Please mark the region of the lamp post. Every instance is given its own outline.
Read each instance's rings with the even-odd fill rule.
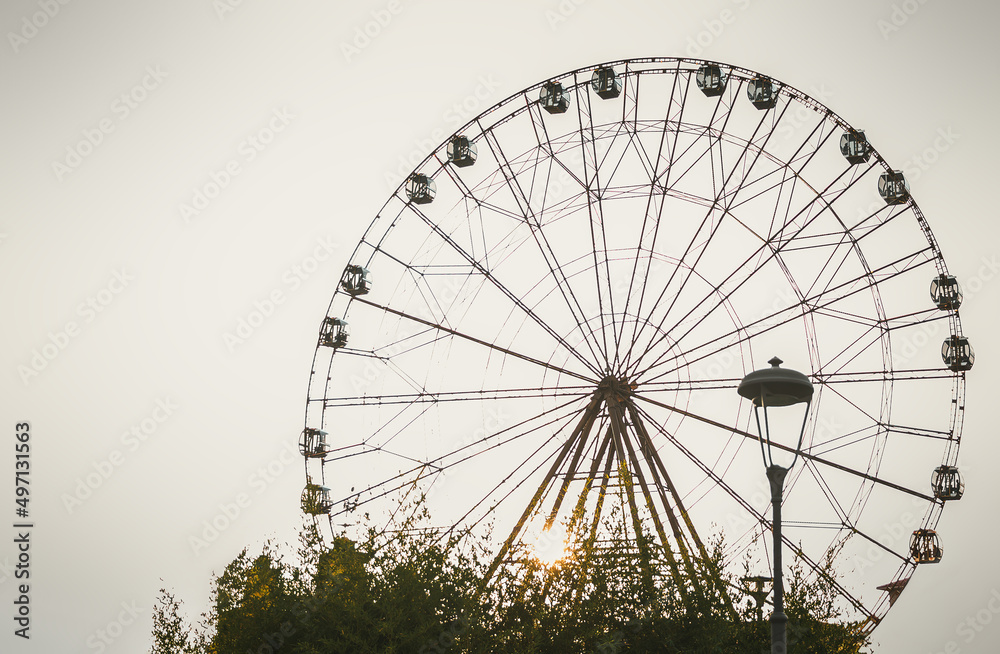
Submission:
[[[788,619],[784,612],[782,576],[781,537],[781,506],[783,486],[786,475],[797,460],[804,434],[813,392],[813,386],[806,376],[794,370],[780,368],[781,360],[775,356],[768,362],[772,367],[751,372],[741,382],[737,390],[739,394],[753,403],[764,462],[770,486],[773,515],[772,527],[774,559],[773,582],[773,597],[774,609],[771,616],[771,654],[785,654],[787,646],[786,639],[786,626]],[[770,407],[785,407],[805,402],[806,407],[797,442],[793,448],[772,439],[768,411]],[[794,452],[794,456],[787,466],[775,464],[774,449]],[[761,422],[761,408],[764,415],[763,426]]]

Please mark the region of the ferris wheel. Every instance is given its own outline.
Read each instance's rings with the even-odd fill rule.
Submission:
[[[784,556],[821,575],[822,561],[836,554],[840,576],[832,581],[846,611],[871,630],[884,616],[919,565],[941,561],[944,549],[935,530],[946,502],[959,499],[965,489],[957,461],[964,409],[965,376],[975,358],[960,323],[961,292],[902,173],[885,162],[867,136],[817,101],[787,84],[736,66],[691,59],[645,57],[581,68],[528,87],[474,118],[427,157],[386,201],[349,259],[319,331],[300,446],[307,473],[301,508],[338,530],[365,515],[388,532],[405,524],[415,504],[427,508],[431,525],[444,530],[491,530],[496,539],[492,572],[518,556],[558,558],[567,532],[598,533],[613,519],[636,538],[647,529],[670,574],[683,578],[689,555],[704,555],[708,537],[723,532],[727,566],[750,558],[766,571],[769,496],[750,404],[736,392],[741,379],[776,354],[806,375],[815,388],[796,467],[785,484]],[[738,589],[727,588],[731,601],[743,601]]]

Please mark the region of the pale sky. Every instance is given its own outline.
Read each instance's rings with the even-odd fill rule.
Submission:
[[[5,321],[0,412],[8,433],[4,467],[14,468],[14,426],[31,423],[31,640],[14,636],[17,552],[13,489],[7,485],[9,522],[0,539],[0,591],[4,652],[134,652],[148,649],[152,610],[159,587],[173,588],[193,617],[207,608],[211,580],[245,545],[257,550],[266,538],[294,542],[304,477],[295,445],[301,426],[317,329],[348,257],[401,178],[457,128],[507,96],[567,71],[627,57],[701,57],[759,71],[813,96],[866,133],[893,167],[910,171],[911,191],[967,295],[960,316],[978,357],[968,381],[960,463],[968,485],[964,499],[947,507],[938,528],[946,551],[941,564],[921,567],[874,637],[876,651],[993,653],[1000,645],[1000,569],[995,562],[995,516],[1000,480],[990,467],[1000,454],[989,419],[997,348],[989,339],[997,316],[998,231],[993,214],[981,206],[992,190],[998,138],[992,123],[999,82],[989,67],[1000,54],[994,31],[1000,9],[988,2],[791,2],[744,0],[697,3],[592,0],[484,3],[443,0],[338,3],[187,0],[172,3],[11,0],[1,8],[4,148],[0,264]],[[205,524],[227,514],[228,527],[206,537]],[[906,466],[905,454],[893,453],[892,466]]]

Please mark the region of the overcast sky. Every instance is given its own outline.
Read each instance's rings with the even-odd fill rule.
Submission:
[[[643,56],[692,56],[727,62],[770,75],[816,97],[870,136],[893,167],[918,170],[910,186],[954,274],[966,285],[963,325],[978,354],[969,376],[961,459],[968,487],[964,500],[948,506],[939,527],[946,549],[942,564],[922,568],[874,636],[879,652],[994,652],[1000,644],[1000,569],[995,558],[1000,477],[993,469],[1000,453],[989,411],[996,397],[994,331],[1000,290],[996,210],[985,207],[995,189],[997,64],[999,6],[985,1],[857,0],[839,3],[719,0],[697,3],[593,0],[470,2],[453,0],[332,2],[237,0],[115,1],[9,0],[0,8],[3,96],[0,238],[0,304],[4,309],[0,413],[6,434],[2,466],[14,469],[14,425],[31,423],[31,641],[14,637],[16,529],[0,529],[0,589],[4,652],[145,652],[158,588],[172,587],[193,616],[207,608],[210,579],[246,545],[256,550],[264,539],[295,540],[304,472],[296,448],[317,329],[348,256],[400,178],[458,126],[513,93],[560,73],[604,61]],[[206,537],[205,523],[228,511],[229,527]],[[5,514],[13,525],[15,498],[8,482]]]

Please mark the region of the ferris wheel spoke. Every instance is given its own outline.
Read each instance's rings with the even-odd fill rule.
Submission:
[[[823,317],[864,328],[868,330],[878,328],[883,325],[888,325],[891,321],[899,319],[906,316],[894,318],[889,318],[873,317],[850,311],[826,307],[817,309],[810,312],[815,316]],[[891,330],[893,328],[886,326],[886,331]]]
[[[762,513],[758,511],[737,492],[720,476],[680,442],[677,438],[663,427],[649,412],[637,407],[637,411],[648,419],[656,428],[657,432],[664,437],[689,460],[699,468],[708,478],[713,480],[717,487],[725,491],[727,495],[746,511],[757,524],[769,531],[772,527],[771,523]],[[783,534],[782,541],[789,550],[816,573],[823,576],[857,609],[869,615],[871,614],[861,601],[856,598],[803,552],[801,548],[788,536]],[[722,593],[724,597],[728,597],[727,593]]]
[[[508,483],[552,443],[554,437],[548,437],[504,478],[499,482],[477,502],[468,509],[461,519],[463,521],[467,519],[504,486]],[[580,410],[576,408],[569,413],[558,417],[516,434],[488,447],[486,451],[499,449],[527,436],[558,424],[556,431],[560,432],[571,424],[575,419],[581,416]],[[513,484],[507,494],[497,500],[497,504],[511,495],[521,483],[525,483],[530,478],[540,472],[543,466],[562,450],[554,448],[551,453],[541,461],[515,484]],[[452,467],[469,461],[481,453],[477,452],[465,453],[461,459],[457,459],[449,463],[447,467]],[[469,448],[476,443],[472,443],[444,456],[451,456]],[[477,524],[492,512],[492,508],[481,516],[474,524]],[[515,426],[519,427],[525,423],[532,422],[543,416],[537,416]]]
[[[412,426],[416,421],[426,414],[431,407],[430,405],[420,407],[415,409],[416,414],[400,426],[395,428],[395,432],[388,435],[384,440],[380,440],[377,446],[370,445],[369,442],[381,436],[385,432],[389,433],[395,424],[405,419],[405,415],[409,412],[410,404],[399,408],[394,414],[380,426],[371,433],[363,437],[359,444],[362,448],[361,451],[353,454],[361,454],[368,448],[374,448],[383,449],[387,452],[391,451],[386,447],[408,428]]]
[[[642,133],[633,126],[629,136],[628,147],[634,149],[642,163],[649,180],[648,191],[644,194],[646,199],[646,207],[635,253],[625,306],[622,312],[622,333],[624,338],[625,325],[636,281],[640,280],[639,269],[639,262],[645,252],[645,265],[647,271],[651,268],[663,212],[670,189],[671,174],[680,167],[676,163],[696,145],[691,144],[678,154],[678,143],[681,132],[679,125],[682,115],[677,116],[678,129],[669,129],[670,110],[659,132],[659,141],[655,156],[650,156],[638,135]],[[647,285],[641,282],[636,313],[642,316],[642,306],[646,296]],[[652,240],[648,247],[644,247],[647,220],[653,215]],[[704,154],[687,164],[687,169],[678,173],[682,179],[687,170],[693,169],[703,158]],[[627,368],[633,355],[631,346],[622,359],[622,368]],[[637,323],[633,325],[631,336],[627,342],[634,344],[637,340],[639,327]],[[666,161],[663,154],[668,132],[674,135],[673,143],[667,150]],[[676,78],[671,90],[670,103],[672,107],[678,86]],[[665,163],[665,168],[660,172],[660,163]]]
[[[901,425],[888,422],[879,422],[878,427],[890,433],[909,436],[915,436],[928,439],[937,440],[946,440],[951,441],[954,437],[954,429],[948,431]]]
[[[912,311],[907,313],[885,318],[884,322],[888,325],[887,329],[891,331],[922,325],[941,320],[947,321],[949,316],[935,308],[933,309],[923,309]],[[863,320],[862,316],[849,314],[859,320]]]
[[[884,544],[881,540],[874,538],[863,531],[856,529],[852,529],[852,533],[858,534],[868,542],[876,546],[887,553],[901,561],[901,563],[906,564],[912,560],[909,552],[903,554],[894,550],[890,547]]]
[[[577,398],[523,420],[492,435],[485,435],[479,439],[474,439],[448,452],[443,453],[426,464],[438,467],[440,472],[469,462],[486,452],[499,450],[525,438],[556,426],[556,432],[561,432],[581,414]],[[551,436],[542,441],[540,445],[511,472],[512,477],[547,447],[554,440]],[[483,501],[492,495],[505,482],[501,482],[493,491],[487,494]],[[573,405],[571,410],[563,414],[556,413]],[[488,445],[480,450],[472,451],[483,444]],[[488,443],[490,438],[495,438],[495,443]],[[475,510],[479,503],[469,510]],[[551,415],[549,420],[541,420]],[[539,466],[544,465],[544,460]]]
[[[731,389],[735,392],[742,378],[706,378],[704,379],[694,379],[666,380],[647,382],[642,382],[642,390],[643,394],[656,393],[675,393],[679,391],[695,392],[699,391],[720,390]]]
[[[819,371],[832,370],[838,372],[845,370],[860,359],[873,348],[880,345],[884,345],[885,341],[886,330],[878,326],[869,326],[863,330],[850,342],[839,351],[825,361]]]
[[[900,332],[904,332],[909,329],[930,325],[940,322],[951,323],[951,316],[938,311],[928,310],[926,311],[914,312],[886,320],[887,326],[886,331],[891,333]]]
[[[539,360],[498,345],[489,343],[483,340],[431,322],[395,309],[367,300],[362,297],[357,297],[353,300],[380,310],[423,325],[434,328],[477,344],[492,350],[497,351],[574,378],[589,382],[597,383],[597,380],[550,363]]]
[[[623,342],[632,342],[636,338],[625,340],[626,322],[635,284],[639,277],[637,273],[644,252],[647,266],[651,260],[656,245],[663,205],[662,199],[657,209],[655,200],[659,167],[664,161],[663,150],[668,130],[664,129],[659,130],[659,141],[655,157],[646,151],[635,124],[629,126],[623,117],[622,122],[616,125],[616,134],[624,133],[628,139],[609,176],[606,187],[614,177],[630,152],[634,152],[644,171],[643,183],[649,179],[648,190],[643,193],[646,203],[643,219],[638,231],[638,239],[632,259],[632,274],[628,276],[629,282],[624,307],[620,312],[616,310],[609,260],[603,210],[600,215],[600,223],[604,254],[605,271],[615,344],[614,360],[615,368],[620,368],[624,360],[621,356]],[[653,222],[651,243],[648,247],[644,246],[650,218]],[[678,85],[675,78],[668,104],[672,107],[675,102],[674,98]],[[597,207],[601,208],[601,199],[608,189],[602,188],[601,193],[595,196]],[[606,164],[602,161],[595,170],[595,178]],[[605,155],[605,160],[612,154],[610,147]],[[621,316],[621,322],[614,319],[615,314]],[[645,293],[645,287],[641,287],[640,293]]]
[[[673,323],[663,336],[653,342],[651,346],[660,342],[691,317],[701,306],[719,293],[723,287],[734,279],[739,273],[743,277],[709,309],[683,334],[674,340],[676,345],[695,329],[710,315],[727,301],[780,253],[783,246],[792,238],[802,232],[825,213],[837,199],[847,193],[857,180],[851,181],[831,199],[824,198],[830,190],[847,172],[837,176],[824,190],[813,198],[757,247],[754,252],[733,269],[729,274],[687,312]],[[795,231],[793,236],[787,237],[784,243],[778,242],[782,234],[817,203],[822,200],[823,208],[807,219],[804,224]],[[638,372],[634,376],[640,376],[662,363],[665,352],[644,369]],[[765,252],[770,252],[768,256],[760,259]]]
[[[444,474],[446,471],[470,460],[482,452],[470,452],[473,448],[483,443],[489,436],[465,443],[454,449],[427,460],[417,461],[415,465],[361,491],[356,492],[345,498],[345,509],[332,515],[337,515],[355,510],[347,506],[357,507],[384,498],[409,487],[429,470],[436,475]],[[554,415],[578,401],[571,400],[508,427],[494,435],[498,441],[489,445],[484,451],[499,449],[563,421],[567,424],[580,413],[577,407],[562,415]],[[510,478],[548,445],[548,441],[544,441],[524,462],[511,472]],[[360,499],[363,494],[370,494],[368,498]],[[453,461],[447,459],[461,456]],[[551,417],[543,422],[538,422],[547,417]],[[353,505],[346,500],[354,500]]]
[[[646,196],[646,206],[637,244],[624,308],[622,314],[622,326],[621,331],[623,335],[635,284],[639,277],[639,269],[640,259],[645,252],[644,269],[648,272],[652,266],[653,254],[655,252],[664,210],[666,206],[666,194],[656,191],[670,188],[677,160],[684,153],[678,153],[680,136],[679,125],[683,122],[685,102],[681,102],[679,108],[675,109],[675,96],[679,88],[679,78],[675,76],[670,92],[667,114],[663,122],[663,128],[660,132],[655,162],[651,167],[649,181],[649,190]],[[636,315],[643,315],[642,311],[647,288],[644,275],[640,287]],[[644,247],[645,235],[647,231],[647,223],[652,216],[653,222],[651,240],[648,247]],[[629,342],[637,342],[639,324],[637,320],[633,325]],[[624,367],[628,367],[632,354],[631,347],[620,364]],[[690,87],[690,78],[683,91],[685,99]],[[634,139],[630,139],[629,145],[634,145],[637,149],[641,147],[641,143],[636,144]],[[677,124],[678,128],[670,128],[671,123]],[[672,141],[668,138],[672,134]]]
[[[704,341],[696,346],[686,348],[685,354],[701,351],[723,342],[723,345],[694,357],[685,358],[685,365],[689,365],[741,343],[749,342],[752,338],[784,326],[801,318],[802,314],[795,311],[813,312],[836,304],[862,292],[871,290],[876,275],[884,271],[893,270],[884,277],[882,281],[893,278],[927,264],[930,260],[921,261],[902,269],[894,268],[898,264],[911,258],[907,256],[876,269],[840,283],[825,294],[802,299],[799,304],[776,311],[747,324]],[[667,359],[665,353],[656,361],[640,372],[636,377],[647,374],[655,368],[660,368],[680,361],[679,355]],[[669,368],[649,378],[645,382],[655,381],[677,369]],[[833,291],[844,292],[840,295],[828,297]],[[755,327],[759,327],[758,331],[750,331]],[[693,326],[684,336],[691,333]]]
[[[864,442],[873,440],[885,435],[888,432],[877,425],[849,432],[820,443],[814,443],[808,447],[808,451],[818,456],[825,456],[832,452],[850,447]]]
[[[587,200],[588,222],[592,246],[593,266],[595,277],[595,289],[599,313],[605,363],[610,367],[613,363],[617,364],[619,340],[616,321],[612,320],[612,341],[615,345],[613,357],[609,345],[605,316],[605,293],[611,316],[615,316],[615,305],[612,278],[608,258],[608,247],[603,208],[600,169],[602,162],[597,150],[597,139],[595,135],[589,93],[581,93],[579,85],[575,86],[577,111],[584,178],[582,184]],[[598,257],[597,236],[595,232],[595,224],[600,228],[605,278],[602,291],[601,267]]]
[[[836,494],[830,485],[817,468],[813,462],[806,460],[803,466],[804,470],[808,472],[839,520],[836,527],[856,530],[850,519],[849,512],[844,509]]]
[[[428,218],[423,212],[413,209],[427,224],[435,232],[468,262],[478,272],[502,293],[519,309],[540,327],[546,331],[569,353],[595,374],[600,374],[600,370],[594,364],[568,344],[565,339],[561,336],[509,289],[500,282],[492,272],[486,269],[467,252]],[[363,298],[356,298],[363,301]]]
[[[878,419],[867,410],[863,408],[853,399],[846,396],[841,390],[836,387],[830,386],[829,390],[839,397],[845,404],[853,409],[864,417],[872,424],[876,424],[882,420],[881,414]],[[884,410],[884,406],[883,408],[880,403],[880,409]]]
[[[662,316],[656,328],[651,331],[648,343],[641,353],[648,353],[657,344],[663,341],[667,336],[661,333],[663,326],[691,278],[700,261],[707,251],[739,194],[744,188],[743,183],[748,177],[761,157],[762,149],[757,149],[748,165],[746,163],[754,138],[765,124],[766,119],[762,118],[751,137],[747,139],[721,185],[713,190],[715,194],[713,202],[692,237],[671,274],[654,306],[658,306],[682,267],[686,267],[688,272],[680,282],[679,287],[672,291],[672,298],[662,312]],[[644,354],[640,354],[633,363],[628,374],[636,376],[636,371],[641,365]],[[707,224],[711,224],[704,241],[699,244],[698,239]],[[741,168],[741,164],[745,165],[740,180],[733,185],[733,178]],[[684,264],[696,248],[698,253],[693,263]],[[713,222],[713,216],[718,208],[719,215]],[[765,144],[770,136],[770,132],[764,139]],[[727,187],[732,189],[727,195]]]
[[[510,219],[518,225],[524,223],[524,217],[519,213],[501,205],[490,201],[486,199],[482,199],[475,196],[469,196],[475,200],[478,206],[496,214]]]
[[[932,315],[924,319],[904,323],[900,321],[917,316],[927,316],[929,312],[919,311],[893,318],[889,318],[876,322],[859,318],[846,321],[858,324],[869,325],[856,338],[839,352],[828,359],[816,373],[817,377],[835,376],[842,374],[852,374],[848,367],[857,360],[870,348],[879,344],[885,345],[887,335],[892,332],[929,323],[946,317]],[[842,322],[845,314],[841,312],[833,312],[815,311],[813,315],[836,315]],[[866,337],[870,337],[870,341],[851,355],[851,350]],[[886,377],[887,370],[883,372],[883,381],[889,381]],[[866,374],[859,370],[853,374]]]
[[[678,152],[676,145],[673,150],[670,175],[664,170],[664,181],[654,180],[663,189],[677,188],[681,183],[694,176],[707,167],[712,175],[712,188],[705,196],[708,206],[717,204],[722,194],[715,175],[726,177],[725,162],[727,155],[723,148],[724,142],[723,138],[725,123],[730,114],[728,110],[723,114],[724,120],[721,129],[708,126],[694,126],[679,120],[672,127],[677,142],[681,136],[696,137]],[[708,143],[701,144],[697,137],[704,138]],[[740,143],[745,147],[749,147],[749,143]],[[741,154],[737,159],[737,165],[742,158]]]
[[[463,198],[465,209],[465,215],[469,218],[465,221],[468,232],[467,237],[471,256],[482,259],[485,269],[492,269],[490,261],[490,251],[487,241],[486,231],[482,209],[486,204],[477,197],[474,192],[456,172],[454,168],[439,161],[439,164],[453,183]],[[481,257],[476,257],[477,247],[481,253]]]
[[[793,448],[779,443],[771,443],[771,447],[793,454],[797,453],[800,457],[881,485],[886,487],[934,503],[934,499],[923,493],[838,463],[823,458],[806,451],[797,451]],[[753,441],[760,443],[760,437],[740,429],[731,425],[727,425],[698,414],[678,408],[637,393],[633,397],[648,403],[678,414],[718,428],[726,432],[731,432]]]
[[[695,145],[694,141],[678,153],[678,143],[681,132],[679,118],[677,128],[672,130],[674,137],[673,146],[668,149],[668,156],[663,174],[659,173],[659,165],[663,159],[662,152],[668,128],[666,121],[660,133],[660,142],[656,156],[651,158],[642,146],[641,141],[636,144],[637,149],[645,154],[645,161],[655,161],[650,166],[649,190],[646,194],[647,203],[643,226],[636,249],[635,262],[630,280],[626,306],[622,316],[623,330],[628,311],[628,302],[631,298],[636,280],[641,278],[638,274],[638,263],[642,253],[647,252],[646,261],[647,271],[651,267],[663,212],[666,206],[666,199],[671,193],[671,176],[677,170],[677,179],[683,179],[688,172],[694,169],[708,154],[710,148],[689,162],[685,162],[686,168],[681,169],[678,163]],[[652,241],[648,247],[644,248],[645,221],[651,215],[651,207],[655,208],[655,214]],[[640,296],[636,314],[643,315],[643,305],[646,295],[646,283],[640,284]],[[632,362],[634,347],[630,347],[623,358],[622,367],[627,370]],[[629,342],[635,344],[638,340],[639,322],[635,322]],[[710,200],[703,203],[710,215],[714,205]],[[654,303],[653,308],[657,306],[666,292],[666,287]],[[662,175],[665,179],[662,183],[658,180]],[[658,196],[660,199],[657,207],[655,200]],[[700,232],[701,226],[695,235]]]
[[[500,282],[493,273],[485,268],[427,216],[412,205],[408,205],[413,213],[417,215],[436,235],[462,257],[466,262],[495,287],[526,315],[539,326],[547,332],[570,354],[577,359],[585,366],[596,374],[600,374],[599,369],[567,343],[564,338],[555,331],[510,290]],[[447,330],[447,328],[424,321],[420,321],[425,324]],[[362,297],[355,297],[359,301],[371,304]],[[402,315],[394,310],[382,307],[386,310]],[[403,316],[418,320],[410,316]]]
[[[508,160],[499,141],[492,131],[486,134],[487,140],[500,166],[509,187],[522,213],[521,219],[528,225],[538,244],[539,251],[545,260],[553,277],[558,283],[567,306],[584,335],[587,335],[581,324],[585,319],[585,312],[562,268],[554,249],[545,234],[544,225],[533,207],[530,199],[531,195],[525,193],[511,164]],[[548,158],[548,167],[540,211],[545,212],[545,204],[548,200],[547,191],[551,185],[551,177],[555,167],[569,178],[571,184],[578,185],[586,195],[586,205],[589,209],[591,203],[589,180],[580,178],[576,171],[567,165],[561,158],[562,150],[569,149],[563,145],[558,152],[549,138],[548,130],[537,103],[530,103],[526,112],[531,121],[539,152]],[[607,360],[608,352],[606,347],[601,353]]]
[[[875,228],[856,235],[853,229],[845,231],[842,240],[830,248],[830,253],[823,267],[817,274],[812,282],[804,292],[805,294],[820,295],[825,294],[838,277],[842,269],[851,257],[858,257],[866,269],[870,268],[863,255],[859,255],[861,243],[875,232],[878,228],[888,224],[895,217],[891,216]],[[902,257],[894,263],[897,265],[902,265],[904,269],[913,261],[926,256],[929,250],[925,249],[910,253],[908,257]],[[827,275],[828,279],[820,292],[815,289],[822,283],[827,270],[833,262],[838,250],[842,250],[843,255],[837,265],[832,267],[832,272]]]
[[[544,261],[549,274],[559,289],[566,307],[580,331],[587,346],[595,360],[599,360],[592,337],[584,326],[584,311],[544,232],[543,226],[521,184],[494,131],[484,129],[483,136],[499,165],[507,185],[521,213],[521,218],[528,227],[535,242],[539,253]],[[574,352],[595,374],[600,374],[600,369],[596,364],[585,360]],[[535,118],[534,111],[529,107],[528,113],[534,126]],[[537,138],[539,150],[545,151],[541,138]],[[556,159],[549,148],[550,161]],[[607,352],[603,356],[607,360]]]
[[[490,451],[502,448],[518,440],[545,429],[549,428],[563,420],[567,422],[556,429],[560,431],[582,412],[579,403],[584,398],[576,397],[551,408],[544,410],[536,415],[532,415],[492,435],[485,435],[480,439],[471,441],[451,451],[442,454],[435,461],[443,461],[449,457],[463,453],[463,458],[459,462],[465,463],[481,452],[469,452],[474,447],[485,443],[489,445],[482,451]],[[564,414],[555,415],[568,407],[573,407]],[[549,415],[556,416],[545,422],[540,422]],[[496,437],[496,443],[487,443],[491,437]],[[454,465],[454,461],[447,464]]]
[[[846,231],[843,236],[837,244],[831,248],[829,254],[815,278],[803,292],[805,294],[817,294],[816,288],[822,281],[824,276],[828,277],[825,285],[819,292],[820,294],[828,292],[831,285],[852,256],[856,254],[858,246],[856,239]],[[838,250],[842,250],[842,256],[837,264],[833,266]],[[827,270],[832,270],[828,276]]]
[[[770,521],[689,450],[674,436],[664,428],[647,412],[637,407],[638,411],[657,427],[657,431],[669,441],[693,463],[697,466],[734,500],[757,521],[760,525],[769,530],[772,526]],[[873,616],[871,612],[864,604],[812,559],[804,553],[800,547],[783,533],[782,541],[786,547],[816,573],[824,577],[826,581],[836,588],[838,592],[858,610],[869,616]]]
[[[947,379],[954,378],[957,374],[942,368],[923,368],[903,369],[887,370],[844,371],[836,373],[817,373],[813,375],[816,380],[826,386],[837,384],[882,383],[889,381],[917,381],[931,379]]]
[[[385,405],[400,404],[413,405],[425,403],[436,403],[501,400],[536,399],[542,397],[560,398],[564,397],[579,398],[592,393],[592,387],[584,386],[554,386],[534,388],[484,389],[460,391],[429,391],[407,394],[395,394],[344,396],[328,398],[318,398],[309,401],[323,402],[327,408],[372,405]]]
[[[663,437],[697,467],[735,502],[757,519],[760,524],[767,525],[768,523],[765,517],[754,509],[752,505],[729,485],[724,479],[692,452],[658,420],[648,411],[640,407],[636,406],[634,410],[653,426],[657,434]],[[666,472],[655,446],[650,441],[649,446],[651,450],[657,456],[657,463],[662,472]],[[722,425],[718,423],[710,423],[733,431],[738,434],[739,431]],[[674,488],[673,493],[676,500],[681,499]],[[656,402],[649,403],[662,407],[667,406]],[[636,396],[639,399],[650,401],[645,398]]]

